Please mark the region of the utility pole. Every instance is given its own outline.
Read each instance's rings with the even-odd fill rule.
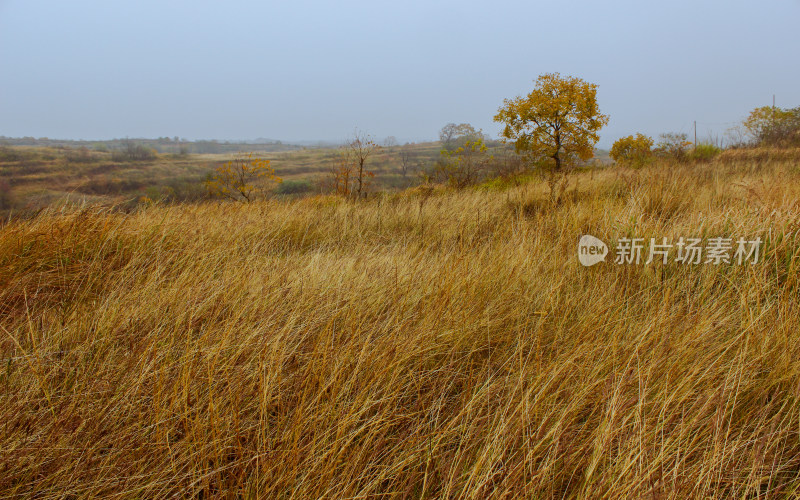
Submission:
[[[697,140],[697,134],[696,123],[696,119],[694,122],[694,149],[696,152]]]

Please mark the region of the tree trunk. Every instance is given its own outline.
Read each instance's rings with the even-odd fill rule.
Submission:
[[[358,181],[357,198],[361,198],[362,191],[363,177],[364,158],[359,158],[359,168]]]
[[[561,171],[561,166],[562,164],[560,156],[561,141],[560,140],[560,133],[557,131],[555,135],[556,148],[554,153],[553,158],[556,164],[555,171]]]

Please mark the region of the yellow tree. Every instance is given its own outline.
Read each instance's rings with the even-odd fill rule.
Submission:
[[[640,167],[645,165],[652,157],[652,147],[654,143],[653,139],[638,132],[635,136],[631,136],[620,138],[614,143],[610,152],[610,157],[617,162],[635,167]]]
[[[541,75],[537,80],[534,90],[527,95],[505,100],[494,119],[505,124],[502,135],[506,140],[513,140],[517,153],[528,155],[533,161],[542,158],[552,158],[555,171],[561,171],[564,163],[570,163],[576,159],[586,160],[592,157],[594,146],[599,139],[598,132],[608,121],[608,116],[600,113],[596,97],[597,86],[575,77],[563,77],[558,73]]]
[[[250,153],[246,155],[238,155],[224,165],[217,168],[213,175],[205,182],[209,195],[238,201],[251,202],[260,195],[264,195],[269,184],[282,182],[281,178],[277,177],[268,160],[255,157]]]
[[[787,146],[800,143],[800,108],[786,109],[764,106],[753,110],[742,124],[758,145],[780,146]]]
[[[445,149],[441,150],[442,159],[437,168],[438,173],[451,185],[457,188],[464,188],[477,182],[484,174],[493,157],[487,153],[488,149],[482,138],[478,138],[473,141],[467,140],[464,145],[452,151]]]

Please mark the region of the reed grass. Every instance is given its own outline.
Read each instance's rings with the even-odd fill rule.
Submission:
[[[0,496],[47,498],[657,498],[793,498],[800,494],[800,286],[800,170],[796,162],[765,160],[755,165],[735,159],[695,166],[653,166],[634,172],[613,168],[580,173],[560,205],[549,204],[546,186],[536,181],[505,189],[409,191],[357,203],[329,197],[241,204],[158,205],[127,214],[94,208],[49,210],[30,220],[8,222],[0,231]],[[577,240],[585,232],[612,243],[619,237],[763,236],[765,243],[760,263],[744,265],[618,265],[608,262],[586,269],[577,262]]]

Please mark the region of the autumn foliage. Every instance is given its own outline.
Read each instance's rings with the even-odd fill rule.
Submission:
[[[800,107],[792,109],[785,109],[765,106],[754,109],[744,121],[743,125],[756,145],[767,146],[788,147],[800,145]]]
[[[279,183],[283,180],[276,176],[274,170],[270,165],[270,161],[253,156],[253,152],[245,155],[239,155],[217,168],[214,174],[206,182],[207,190],[211,196],[237,201],[250,202],[260,197],[264,197],[268,192],[268,187],[275,183]]]
[[[528,156],[534,161],[544,158],[552,159],[552,166],[558,171],[567,163],[592,158],[595,145],[599,139],[598,131],[608,122],[608,116],[600,113],[596,96],[597,86],[575,77],[563,77],[556,73],[541,75],[536,82],[536,88],[527,95],[505,100],[493,120],[506,124],[501,134],[505,139],[513,141],[517,152]]]
[[[653,139],[638,132],[635,137],[633,135],[621,138],[614,143],[610,152],[610,157],[618,163],[638,168],[645,165],[652,159],[653,153],[651,149],[654,143]]]
[[[800,488],[800,354],[799,275],[800,173],[795,159],[659,166],[630,174],[624,166],[573,172],[580,194],[551,207],[536,180],[506,190],[421,188],[351,204],[336,196],[245,203],[159,204],[133,212],[46,210],[34,218],[7,223],[0,237],[0,498],[243,499],[751,499],[796,498]],[[699,235],[764,236],[763,260],[753,265],[617,265],[610,260],[591,270],[579,265],[575,246],[582,231],[598,235],[612,247],[626,233],[647,239]]]
[[[485,175],[492,158],[483,139],[478,138],[474,140],[467,140],[463,146],[458,147],[454,150],[443,149],[441,153],[442,157],[437,166],[437,173],[439,177],[453,187],[463,188],[475,183]]]

